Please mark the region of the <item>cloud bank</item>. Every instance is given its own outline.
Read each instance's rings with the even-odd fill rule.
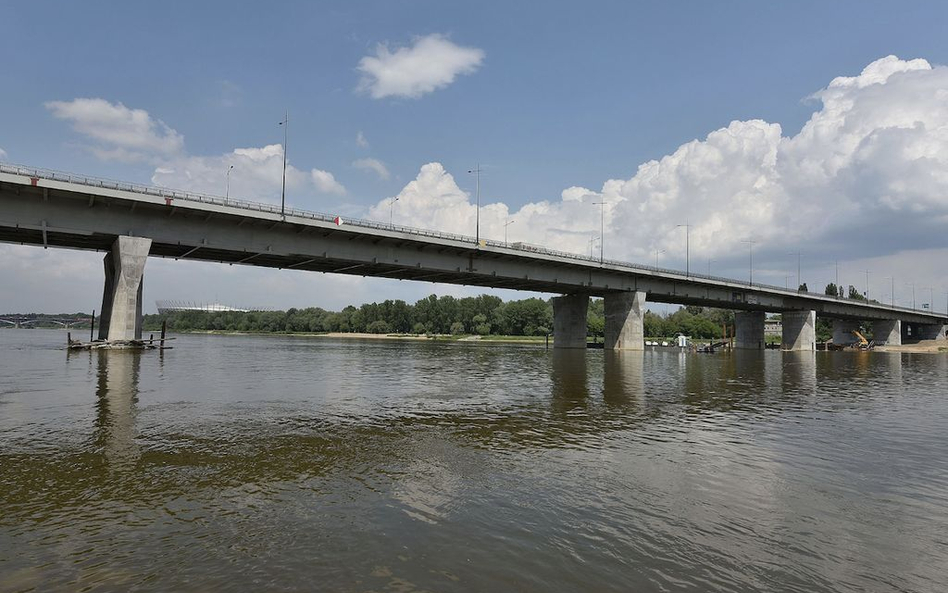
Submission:
[[[357,68],[363,75],[356,90],[369,94],[374,100],[388,97],[417,98],[450,85],[458,75],[474,73],[484,60],[484,50],[456,45],[439,33],[426,36],[415,38],[411,46],[398,48],[393,51],[385,44],[378,45],[374,56],[366,56],[361,59]]]
[[[821,104],[798,134],[785,136],[780,125],[759,120],[735,121],[701,139],[683,144],[670,155],[640,165],[629,179],[607,179],[598,190],[577,187],[565,188],[558,200],[532,202],[514,210],[502,202],[482,206],[480,216],[481,236],[503,240],[503,223],[512,218],[510,238],[580,253],[589,252],[590,240],[599,235],[601,213],[605,218],[605,257],[651,263],[656,249],[684,256],[684,230],[675,226],[689,223],[692,261],[715,257],[735,257],[748,251],[742,239],[754,239],[762,250],[785,255],[787,250],[832,250],[834,256],[866,257],[898,250],[943,247],[948,204],[948,68],[890,56],[871,63],[858,76],[837,78],[811,96]],[[475,211],[471,198],[439,163],[428,163],[399,194],[394,213],[398,223],[474,235]],[[372,218],[387,221],[389,198],[369,210]],[[594,203],[606,201],[604,212]]]

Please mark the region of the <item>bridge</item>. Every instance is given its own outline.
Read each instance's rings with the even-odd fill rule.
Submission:
[[[586,312],[590,295],[605,298],[605,347],[613,349],[642,349],[645,303],[654,302],[736,309],[735,346],[740,348],[763,349],[765,313],[781,313],[784,350],[814,350],[816,315],[834,320],[834,342],[852,341],[851,329],[861,322],[872,322],[877,343],[901,344],[904,334],[923,339],[946,339],[948,315],[794,290],[786,288],[579,255],[525,244],[512,244],[370,221],[342,219],[336,216],[232,199],[0,163],[0,241],[49,247],[104,251],[105,282],[99,338],[112,340],[141,338],[143,272],[148,257],[211,261],[222,263],[554,293],[554,343],[556,348],[585,348]]]
[[[4,318],[0,318],[0,324],[4,324],[15,328],[19,328],[44,324],[52,324],[66,329],[80,325],[87,324],[91,322],[90,318],[57,318],[26,316],[18,315]]]

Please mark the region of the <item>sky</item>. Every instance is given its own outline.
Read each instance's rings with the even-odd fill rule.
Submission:
[[[888,303],[910,304],[933,302],[936,311],[948,308],[948,36],[943,35],[948,9],[944,2],[480,2],[164,2],[159,10],[147,4],[110,2],[56,3],[6,2],[0,48],[4,61],[4,90],[0,95],[0,161],[278,204],[280,199],[286,114],[287,203],[295,208],[473,235],[476,217],[474,168],[480,165],[480,224],[484,236],[509,239],[583,253],[601,248],[607,258],[748,279],[752,244],[754,281],[795,286],[799,259],[802,279],[814,291],[837,279]],[[484,289],[152,258],[145,269],[145,310],[160,298],[276,308],[317,306],[329,309],[398,297],[411,302],[430,294],[474,295]],[[0,312],[89,311],[101,302],[103,254],[0,244]],[[506,299],[532,295],[493,290]]]

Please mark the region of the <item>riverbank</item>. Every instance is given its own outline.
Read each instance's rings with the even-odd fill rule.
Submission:
[[[948,353],[948,342],[941,340],[925,340],[917,343],[909,344],[905,344],[898,346],[878,346],[875,350],[886,352],[932,353]]]
[[[183,334],[266,336],[298,337],[309,338],[359,339],[424,341],[428,340],[500,343],[546,344],[546,336],[476,335],[424,334],[381,334],[361,332],[247,332],[224,330],[192,330],[172,332]],[[549,343],[553,342],[552,335]],[[153,330],[146,330],[146,334]]]

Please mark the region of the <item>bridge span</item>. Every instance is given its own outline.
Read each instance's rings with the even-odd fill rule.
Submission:
[[[816,315],[834,320],[834,336],[849,341],[853,322],[873,321],[877,343],[901,344],[903,335],[945,340],[948,318],[943,314],[791,290],[780,287],[595,258],[528,245],[501,242],[367,221],[342,219],[335,216],[275,206],[0,163],[0,242],[104,251],[105,284],[99,337],[108,340],[141,337],[142,279],[147,257],[158,257],[523,290],[560,294],[554,302],[554,343],[557,348],[585,347],[588,297],[604,297],[606,348],[642,349],[645,303],[654,302],[735,309],[737,348],[764,348],[764,314],[770,312],[782,313],[784,350],[814,350]]]

